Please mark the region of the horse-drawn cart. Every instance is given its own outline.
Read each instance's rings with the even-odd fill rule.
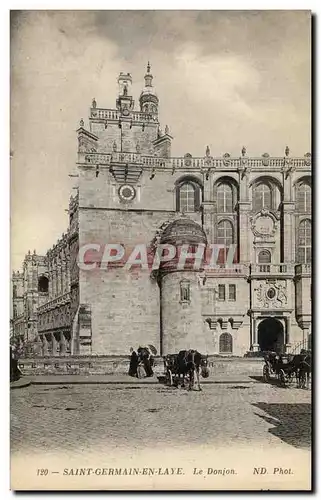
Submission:
[[[288,384],[292,384],[291,383],[296,375],[296,368],[293,364],[291,360],[291,356],[282,355],[278,355],[277,353],[270,352],[265,354],[265,363],[263,367],[263,380],[268,383],[272,378],[273,374],[277,378],[280,384],[284,387]]]
[[[173,384],[177,385],[178,383],[177,363],[177,355],[175,354],[170,354],[172,355],[168,355],[163,358],[164,363],[164,367],[165,381],[166,385],[172,386]]]

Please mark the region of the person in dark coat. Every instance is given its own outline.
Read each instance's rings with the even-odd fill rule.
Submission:
[[[18,363],[17,350],[12,348],[12,346],[10,346],[10,381],[15,381],[19,379],[21,375],[21,372],[18,366]]]
[[[143,347],[139,347],[137,351],[140,359],[142,360],[146,374],[146,377],[150,377],[154,374],[152,369],[153,363],[153,358],[150,353],[149,349]]]
[[[138,354],[136,352],[132,347],[130,350],[131,354],[130,361],[130,364],[128,374],[129,375],[133,377],[138,377],[137,371],[139,360]]]

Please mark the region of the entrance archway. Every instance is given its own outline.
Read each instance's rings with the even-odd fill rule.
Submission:
[[[281,322],[274,318],[268,318],[262,321],[261,321],[258,327],[258,339],[259,347],[260,351],[274,351],[281,354],[284,353],[284,328]]]

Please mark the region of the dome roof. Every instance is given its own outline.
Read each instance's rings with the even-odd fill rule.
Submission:
[[[202,243],[205,244],[207,243],[206,235],[200,225],[191,219],[187,217],[183,217],[176,220],[169,224],[164,230],[161,237],[160,242],[162,244],[183,245],[181,244],[197,245]]]

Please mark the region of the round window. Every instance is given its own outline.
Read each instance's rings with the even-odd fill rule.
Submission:
[[[270,288],[267,292],[267,295],[269,299],[273,299],[274,298],[276,294],[276,290],[274,288]]]
[[[130,185],[122,185],[119,189],[119,195],[121,199],[122,200],[127,202],[133,200],[136,194],[134,187]]]

